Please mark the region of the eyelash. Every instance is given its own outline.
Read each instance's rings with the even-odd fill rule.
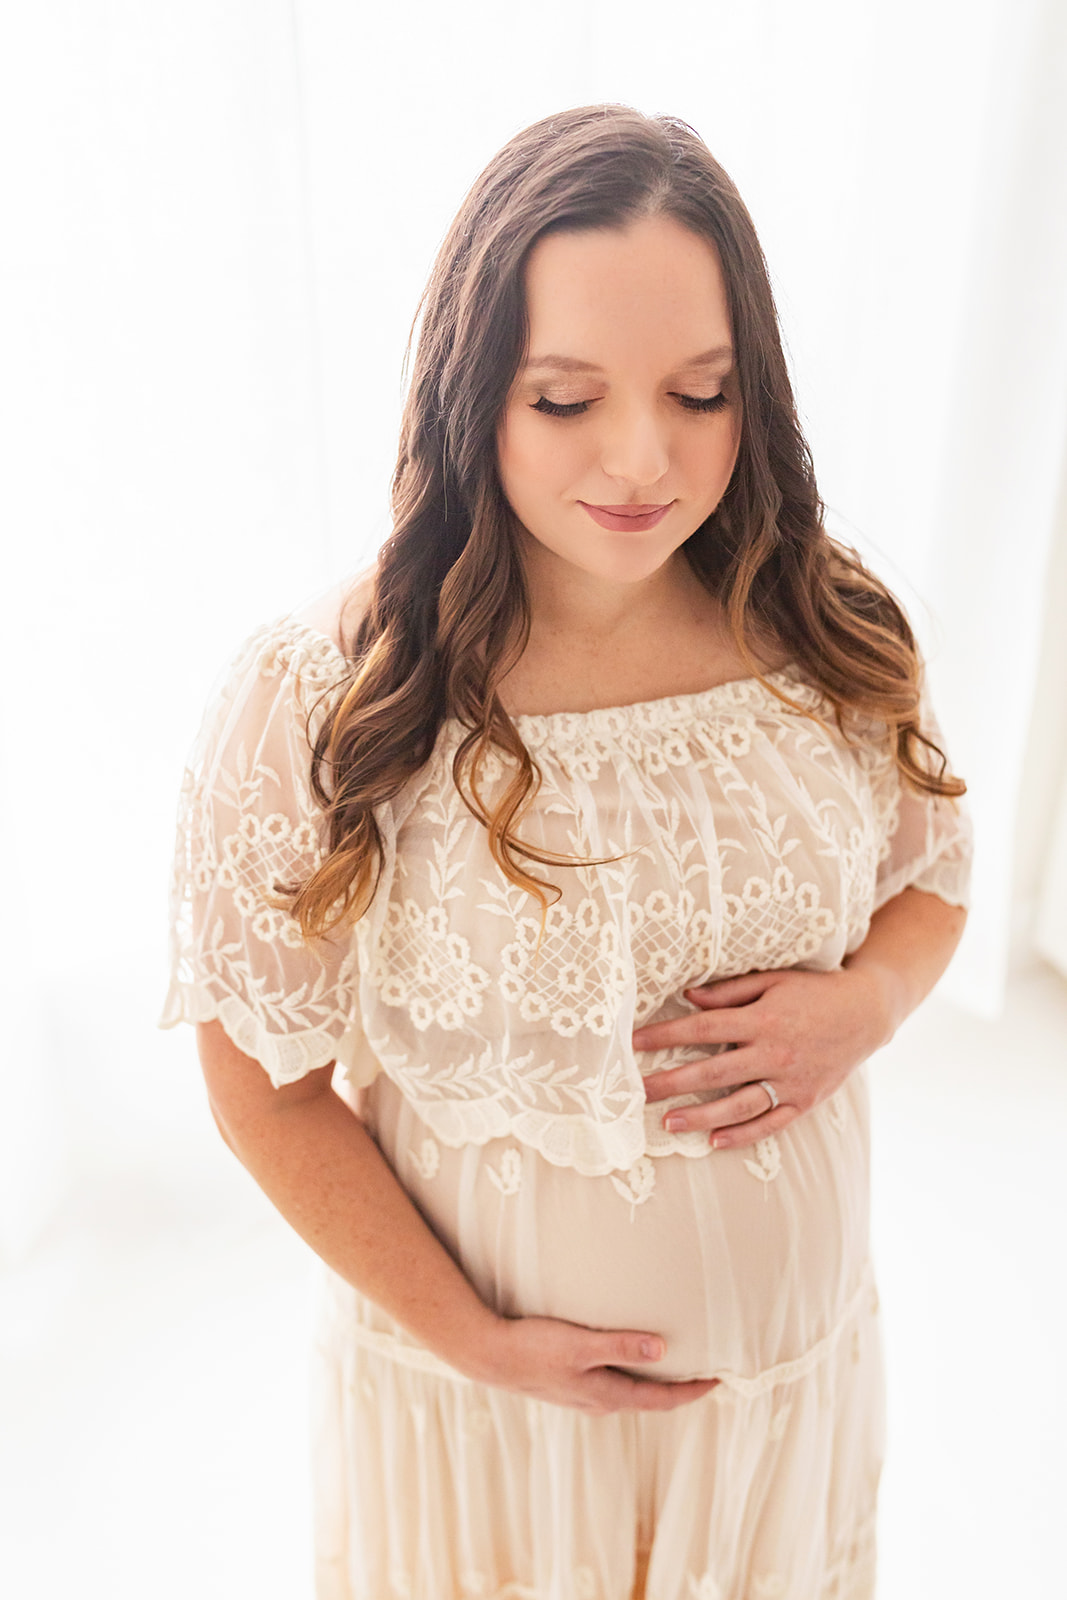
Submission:
[[[578,402],[566,405],[555,403],[542,396],[530,407],[544,415],[562,418],[573,417],[584,413],[592,402]],[[721,393],[715,396],[703,398],[681,395],[676,396],[686,410],[705,414],[713,413],[723,408],[727,403],[725,395]]]

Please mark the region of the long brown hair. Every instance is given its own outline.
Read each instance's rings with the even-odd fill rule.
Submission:
[[[367,909],[377,886],[383,846],[373,807],[392,798],[429,759],[443,720],[454,717],[466,730],[453,758],[453,779],[470,810],[487,829],[491,852],[505,875],[546,904],[554,888],[524,869],[523,860],[562,866],[571,861],[525,845],[516,831],[541,776],[496,693],[526,645],[531,617],[514,516],[499,484],[496,429],[528,342],[523,268],[534,245],[549,232],[618,228],[650,215],[671,217],[715,245],[726,284],[742,415],[738,460],[719,506],[682,546],[694,571],[721,603],[737,648],[757,676],[753,640],[772,637],[832,704],[843,730],[849,713],[872,717],[890,728],[900,773],[918,791],[955,797],[966,789],[919,726],[921,667],[912,631],[899,603],[853,552],[830,538],[789,381],[766,264],[750,217],[731,181],[692,128],[673,117],[648,117],[626,106],[598,105],[565,111],[533,124],[504,145],[471,187],[441,247],[416,316],[421,322],[392,487],[393,531],[379,553],[371,595],[346,650],[352,664],[348,688],[327,713],[314,747],[311,782],[328,821],[328,856],[290,902],[306,936],[321,933]],[[492,746],[508,755],[511,778],[491,809],[479,784],[480,763]]]

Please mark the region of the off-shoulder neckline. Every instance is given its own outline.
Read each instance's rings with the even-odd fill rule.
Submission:
[[[774,690],[777,685],[787,697],[808,707],[824,697],[804,680],[796,663],[792,661],[765,674],[730,679],[700,690],[588,710],[512,714],[512,721],[521,733],[541,739],[579,730],[609,733],[618,732],[628,721],[649,727],[677,722],[724,704],[744,710],[755,702],[776,706],[785,713],[790,709]],[[349,664],[335,640],[322,629],[291,614],[278,619],[269,631],[286,626],[307,634],[325,644],[340,663]]]

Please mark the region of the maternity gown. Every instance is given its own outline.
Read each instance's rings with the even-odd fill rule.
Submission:
[[[634,1027],[690,1013],[685,987],[757,969],[832,971],[863,942],[873,912],[908,885],[965,904],[970,836],[959,806],[903,787],[883,730],[870,722],[839,730],[828,702],[794,668],[624,707],[514,719],[544,778],[519,833],[546,849],[607,864],[536,868],[563,891],[543,921],[536,901],[505,879],[452,780],[451,760],[464,729],[446,720],[427,764],[378,811],[383,871],[372,906],[354,927],[309,947],[274,895],[323,859],[322,815],[309,787],[309,744],[348,669],[335,638],[295,615],[260,629],[240,651],[207,712],[183,791],[174,887],[174,976],[163,1024],[212,1019],[280,1085],[336,1060],[335,1085],[358,1110],[408,1194],[488,1304],[504,1315],[543,1314],[597,1327],[657,1330],[667,1340],[667,1359],[642,1369],[659,1378],[719,1377],[707,1398],[669,1413],[591,1415],[471,1381],[422,1346],[366,1297],[323,1267],[314,1367],[317,1600],[765,1600],[868,1600],[873,1592],[876,1497],[883,1450],[883,1398],[877,1298],[869,1255],[868,1076],[862,1067],[815,1109],[753,1145],[715,1152],[701,1132],[665,1133],[664,1112],[698,1095],[645,1105],[641,1076],[709,1053],[708,1048],[634,1053]],[[483,774],[490,802],[508,778],[508,757],[492,755]]]

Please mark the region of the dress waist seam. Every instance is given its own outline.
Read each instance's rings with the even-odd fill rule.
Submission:
[[[743,1399],[753,1398],[781,1385],[799,1381],[832,1355],[843,1333],[866,1305],[870,1314],[874,1314],[878,1307],[872,1264],[869,1258],[864,1265],[859,1282],[832,1328],[798,1357],[771,1366],[749,1376],[721,1368],[712,1374],[720,1383],[710,1396],[719,1401],[731,1396]],[[462,1386],[475,1382],[423,1346],[408,1342],[390,1331],[370,1328],[347,1318],[343,1329],[346,1339],[402,1367],[443,1378]]]

